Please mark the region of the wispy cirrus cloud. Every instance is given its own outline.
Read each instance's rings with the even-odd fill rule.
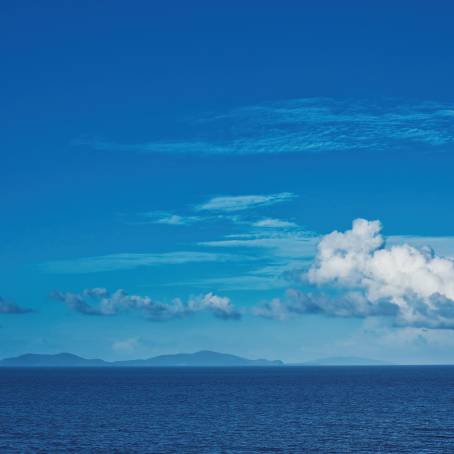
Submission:
[[[44,272],[54,274],[68,274],[91,273],[109,271],[124,270],[147,266],[172,265],[181,265],[189,263],[216,262],[223,262],[239,260],[246,260],[246,257],[232,254],[228,254],[197,251],[175,251],[177,252],[155,253],[126,253],[97,256],[45,262],[39,266]]]
[[[219,278],[206,278],[190,282],[192,286],[205,288],[206,286],[215,287],[220,291],[237,291],[244,290],[265,291],[273,289],[278,289],[287,287],[290,283],[277,276],[260,275],[260,270],[251,272],[242,274],[242,275],[218,277]],[[183,283],[186,285],[189,283]]]
[[[295,259],[310,258],[314,257],[316,250],[316,246],[319,240],[319,236],[311,232],[300,229],[295,231],[276,231],[256,232],[232,235],[228,235],[221,240],[208,241],[199,243],[200,245],[213,248],[244,249],[255,249],[269,256],[277,258]]]
[[[127,216],[127,223],[136,224],[148,224],[146,223],[174,226],[187,226],[203,222],[225,222],[269,228],[290,228],[298,226],[295,223],[281,219],[269,218],[261,218],[257,219],[253,212],[256,209],[276,204],[290,201],[296,198],[296,194],[288,192],[280,192],[282,193],[266,194],[216,196],[201,204],[189,207],[178,212],[166,211],[147,211],[136,213],[132,216],[137,220],[131,220],[129,215],[122,213],[120,214],[123,218]]]
[[[197,206],[195,210],[200,211],[232,212],[248,210],[289,201],[295,198],[295,194],[287,192],[283,192],[281,193],[263,195],[248,195],[226,196],[222,196],[214,197],[202,204]]]
[[[247,251],[247,255],[256,258],[251,263],[252,267],[238,275],[231,275],[220,277],[207,277],[191,284],[200,286],[214,285],[218,288],[224,290],[267,290],[287,287],[298,278],[302,271],[309,268],[315,254],[319,236],[311,232],[306,231],[301,228],[297,229],[272,229],[268,228],[256,229],[250,233],[231,235],[227,235],[224,239],[199,243],[206,247],[221,249],[232,249],[243,255]]]
[[[203,215],[194,215],[192,209],[188,214],[188,210],[178,213],[172,212],[154,211],[139,213],[135,215],[139,220],[134,222],[128,221],[128,223],[139,224],[157,224],[173,226],[190,226],[196,223],[221,223],[250,224],[251,222],[247,217],[241,216],[235,213],[219,212],[203,213]]]
[[[199,215],[192,213],[181,214],[164,211],[151,211],[136,214],[152,223],[174,226],[190,225],[197,222],[225,222],[249,229],[253,228],[257,231],[247,241],[230,239],[225,241],[200,243],[196,247],[200,250],[179,251],[156,253],[121,253],[61,260],[49,261],[39,265],[42,271],[53,274],[77,274],[103,272],[132,269],[147,266],[174,265],[180,265],[192,263],[200,263],[240,261],[248,261],[254,258],[243,254],[207,251],[205,247],[218,246],[223,247],[236,246],[235,241],[244,242],[244,246],[253,246],[253,240],[258,238],[260,230],[273,231],[294,229],[298,226],[291,222],[273,218],[257,218],[254,210],[263,207],[292,200],[297,195],[287,192],[259,195],[219,196],[210,199],[203,204],[191,208],[199,212],[204,212]],[[268,232],[263,239],[269,238]]]
[[[258,218],[254,211],[260,208],[285,202],[288,202],[297,197],[295,193],[283,192],[281,193],[248,195],[220,196],[214,197],[203,203],[182,211],[178,213],[166,211],[153,211],[141,212],[136,214],[141,220],[136,222],[140,224],[145,223],[162,224],[174,226],[186,226],[202,222],[219,222],[226,221],[230,223],[249,225],[259,228],[272,228],[277,229],[298,227],[296,223],[281,219],[271,218]],[[197,215],[193,214],[196,210]]]
[[[72,140],[72,144],[78,146],[86,146],[93,149],[101,151],[113,151],[128,152],[149,153],[172,154],[226,154],[230,151],[227,146],[220,144],[217,145],[208,141],[162,141],[139,143],[133,144],[129,143],[120,143],[112,141],[107,141],[96,139],[85,139]]]
[[[454,105],[437,102],[405,102],[395,99],[385,99],[378,101],[363,99],[303,98],[274,103],[266,103],[238,108],[221,114],[215,114],[197,119],[192,124],[193,136],[182,140],[163,139],[137,144],[121,144],[96,140],[77,141],[80,145],[84,145],[100,150],[112,150],[153,153],[228,154],[244,155],[253,154],[333,152],[349,150],[362,151],[380,151],[398,148],[417,150],[419,144],[425,150],[442,150],[454,144]]]
[[[164,321],[184,317],[201,312],[208,312],[217,318],[225,320],[236,320],[241,318],[241,314],[232,304],[229,298],[219,296],[213,293],[209,293],[199,296],[189,298],[186,303],[179,299],[175,299],[169,303],[164,303],[153,299],[148,296],[129,294],[121,289],[111,292],[104,288],[91,288],[79,293],[64,292],[56,291],[50,295],[52,299],[65,303],[69,308],[78,313],[95,316],[112,316],[124,312],[139,312],[146,318],[153,321]]]
[[[28,313],[33,312],[31,309],[22,307],[18,305],[12,301],[9,301],[1,297],[0,298],[0,314],[24,314]]]

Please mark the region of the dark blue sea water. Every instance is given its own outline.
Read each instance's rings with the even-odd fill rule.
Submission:
[[[348,453],[354,452],[421,453],[454,452],[454,367],[297,367],[291,368],[165,369],[0,369],[0,453],[19,452],[61,453],[65,452],[134,453],[212,453],[297,452]]]

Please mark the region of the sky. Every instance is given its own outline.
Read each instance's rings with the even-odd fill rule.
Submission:
[[[454,363],[454,183],[454,60],[452,56],[454,6],[450,2],[274,1],[149,1],[115,2],[83,1],[2,2],[0,6],[1,97],[0,172],[0,358],[26,353],[55,353],[66,351],[92,358],[127,359],[207,349],[250,357],[300,362],[331,356],[359,356],[405,364]]]

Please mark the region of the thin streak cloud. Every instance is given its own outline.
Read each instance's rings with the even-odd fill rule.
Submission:
[[[114,254],[55,261],[50,261],[40,265],[41,271],[52,274],[68,274],[91,273],[122,270],[132,269],[147,266],[170,265],[181,265],[189,263],[218,262],[225,262],[239,260],[246,260],[246,257],[232,254],[227,254],[206,252],[184,251],[177,252],[157,253],[130,253]]]
[[[201,211],[233,212],[247,210],[289,201],[295,198],[297,195],[287,192],[278,193],[265,195],[249,195],[227,196],[220,196],[212,198],[203,204],[196,207],[196,210]]]

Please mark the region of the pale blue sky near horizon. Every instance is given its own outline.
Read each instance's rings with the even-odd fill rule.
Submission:
[[[454,166],[454,60],[452,55],[454,7],[447,2],[341,2],[223,2],[119,2],[6,2],[0,6],[1,98],[0,175],[3,189],[0,193],[0,356],[68,351],[87,357],[125,359],[205,349],[296,362],[328,356],[361,356],[401,363],[454,362],[450,287],[437,287],[429,296],[447,298],[439,305],[406,283],[404,299],[415,297],[416,319],[349,307],[331,307],[329,298],[348,296],[351,289],[369,297],[369,283],[344,288],[307,281],[306,272],[315,265],[318,240],[331,232],[351,230],[354,219],[380,220],[387,246],[409,244],[421,250],[430,245],[436,257],[454,258],[453,170]],[[287,301],[294,290],[319,299],[269,312],[272,301]],[[427,304],[422,312],[419,297]]]

